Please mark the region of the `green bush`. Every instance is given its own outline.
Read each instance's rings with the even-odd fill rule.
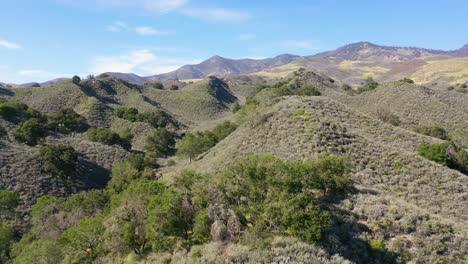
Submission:
[[[379,109],[376,114],[378,119],[386,123],[390,124],[394,126],[399,126],[401,122],[398,116],[395,115],[388,111],[383,109]]]
[[[359,94],[377,89],[377,88],[379,84],[371,78],[368,78],[365,82],[363,86],[361,86],[356,89],[356,93]]]
[[[130,149],[131,147],[129,140],[131,140],[131,135],[127,135],[123,137],[107,128],[90,128],[86,133],[88,140],[95,142],[99,142],[103,144],[110,145],[120,145],[126,149]]]
[[[315,87],[308,85],[309,86],[304,86],[296,89],[296,90],[293,91],[293,94],[303,96],[320,96],[321,94],[321,92]]]
[[[76,151],[72,147],[63,145],[58,145],[54,146],[45,146],[40,149],[37,157],[41,165],[42,172],[48,173],[56,177],[63,179],[73,179],[76,175],[76,169],[78,161],[78,155]]]
[[[3,218],[9,218],[13,216],[15,212],[16,207],[19,205],[20,199],[18,194],[12,191],[8,190],[0,190],[0,220],[4,221],[7,220]]]
[[[114,110],[114,115],[120,118],[125,119],[131,122],[145,122],[151,125],[156,128],[166,127],[170,121],[169,115],[163,111],[158,109],[152,112],[147,112],[141,113],[135,108],[129,108],[121,107],[123,108],[118,108]]]
[[[7,100],[7,101],[0,103],[0,117],[4,118],[6,120],[14,121],[15,119],[19,119],[19,120],[23,119],[34,118],[45,119],[45,117],[38,112],[38,111],[30,109],[26,104],[19,102],[15,100]]]
[[[324,195],[331,193],[345,193],[353,186],[349,176],[350,164],[346,159],[339,157],[324,157],[314,161],[282,161],[270,155],[263,156],[251,156],[237,162],[222,172],[217,181],[217,187],[230,207],[234,209],[245,225],[269,231],[275,231],[291,233],[307,241],[319,241],[331,224],[331,214],[320,208],[320,197],[312,191],[317,190]]]
[[[419,126],[414,129],[415,132],[425,135],[437,138],[444,140],[446,140],[448,139],[448,135],[446,130],[440,127],[436,126]]]
[[[85,131],[88,127],[88,125],[85,118],[81,116],[71,109],[64,109],[53,115],[49,119],[49,123],[48,125],[49,129],[61,132],[61,133],[80,132]]]
[[[207,151],[234,131],[237,127],[237,125],[229,121],[225,121],[216,126],[212,131],[196,132],[195,133],[187,132],[185,136],[178,142],[177,147],[177,154],[180,156],[189,158],[191,160],[197,156]]]
[[[436,162],[445,166],[447,166],[449,162],[448,152],[447,151],[450,144],[451,143],[443,143],[441,144],[422,144],[418,149],[418,154],[428,159]]]
[[[234,123],[226,120],[216,126],[212,131],[212,132],[214,135],[214,136],[218,142],[222,140],[228,136],[230,134],[237,129],[237,125]]]
[[[412,79],[408,78],[404,78],[398,81],[411,84],[414,84],[414,81]]]
[[[27,120],[18,126],[14,132],[14,136],[17,141],[24,143],[31,146],[37,145],[40,139],[46,136],[47,134],[46,124],[38,118],[32,118]]]
[[[147,137],[146,142],[145,149],[148,151],[153,153],[159,157],[165,156],[169,154],[173,149],[175,145],[174,134],[166,129],[167,128],[161,128],[156,130],[153,134]]]
[[[234,113],[238,112],[241,108],[241,105],[237,102],[235,102],[232,107],[232,112]]]
[[[76,75],[72,77],[72,83],[76,85],[80,85],[79,84],[81,80],[82,79],[78,76]]]
[[[436,144],[422,144],[418,149],[418,154],[428,159],[436,162],[440,164],[459,171],[463,173],[468,174],[468,154],[463,148],[459,147],[452,143],[446,142],[448,143]]]

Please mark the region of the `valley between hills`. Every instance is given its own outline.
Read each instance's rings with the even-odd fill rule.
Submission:
[[[281,55],[271,59],[255,60],[251,59],[233,60],[216,56],[197,65],[188,65],[169,73],[145,77],[127,73],[104,73],[97,76],[62,78],[43,83],[0,84],[0,263],[466,263],[468,254],[468,46],[452,51],[378,46],[368,42],[360,42],[311,56]]]

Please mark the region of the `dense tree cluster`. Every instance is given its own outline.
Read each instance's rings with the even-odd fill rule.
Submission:
[[[174,133],[170,132],[165,128],[159,128],[151,135],[147,137],[146,141],[145,150],[159,157],[166,156],[170,154],[173,150],[175,145]]]
[[[227,169],[218,179],[218,187],[227,203],[232,207],[241,219],[241,222],[251,227],[252,231],[276,231],[290,233],[310,242],[321,239],[324,233],[331,224],[331,214],[320,207],[320,199],[329,194],[344,193],[351,188],[351,181],[349,177],[350,167],[349,163],[346,159],[339,157],[327,157],[314,161],[303,162],[299,161],[294,162],[282,161],[272,156],[255,156],[239,161]]]
[[[60,179],[65,180],[74,179],[78,160],[78,154],[72,147],[63,145],[51,145],[47,146],[41,147],[37,156],[38,159],[41,164],[42,171]]]
[[[294,236],[309,242],[322,239],[333,220],[332,213],[325,208],[323,200],[327,195],[347,192],[351,187],[349,161],[339,157],[324,157],[314,161],[283,161],[271,156],[252,156],[235,163],[220,173],[215,181],[209,181],[209,177],[192,171],[186,171],[173,176],[169,181],[153,179],[147,171],[144,154],[137,154],[128,160],[115,165],[112,171],[112,177],[106,189],[74,194],[67,199],[50,196],[43,196],[37,200],[31,211],[33,219],[31,229],[17,242],[12,245],[13,235],[0,229],[0,240],[5,239],[8,243],[2,243],[0,248],[6,259],[12,258],[14,263],[72,263],[119,262],[131,255],[145,255],[151,252],[172,252],[212,241],[243,241],[256,233],[260,239],[263,232],[272,231],[289,236]],[[11,199],[2,199],[4,193],[0,192],[0,206],[7,205],[13,208],[17,203]]]
[[[203,153],[207,151],[214,146],[220,141],[226,137],[236,129],[237,125],[229,121],[225,121],[218,125],[211,131],[195,132],[196,133],[187,132],[183,138],[177,143],[177,154],[180,156],[189,158],[190,160]]]
[[[86,133],[88,140],[95,142],[99,142],[103,144],[110,145],[119,145],[123,147],[123,148],[130,149],[131,145],[132,135],[128,133],[124,133],[127,135],[120,135],[106,128],[90,128]]]
[[[71,109],[63,109],[49,117],[48,117],[33,109],[29,108],[26,104],[11,100],[3,100],[0,103],[0,117],[15,123],[20,123],[14,132],[15,139],[23,143],[33,146],[38,144],[41,139],[47,135],[48,131],[53,131],[62,133],[81,132],[88,128],[86,121],[86,119],[75,112]]]
[[[72,109],[63,109],[53,115],[49,117],[49,121],[48,125],[49,129],[63,133],[78,132],[82,132],[89,128],[85,118],[78,114]]]
[[[130,107],[130,108],[125,107],[115,109],[114,115],[120,118],[125,119],[131,122],[144,122],[148,123],[154,127],[157,128],[165,127],[169,124],[171,120],[169,115],[163,111],[159,109],[151,112],[147,112],[141,113],[135,108]]]
[[[256,88],[256,92],[258,93],[266,89],[271,89],[276,96],[288,96],[292,95],[307,96],[320,96],[321,94],[319,90],[315,87],[311,85],[303,85],[293,79],[295,78],[289,78],[277,82],[272,85],[264,84],[259,84]]]

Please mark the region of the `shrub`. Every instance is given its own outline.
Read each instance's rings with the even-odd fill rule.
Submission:
[[[468,93],[468,90],[464,88],[459,88],[455,89],[456,92],[463,93],[465,94]]]
[[[152,87],[156,89],[162,90],[164,89],[164,85],[160,82],[155,82],[151,84],[151,88]]]
[[[382,121],[386,123],[390,124],[394,126],[398,126],[400,124],[400,120],[399,117],[393,114],[386,110],[380,109],[377,112],[377,118]]]
[[[293,94],[303,96],[320,96],[321,94],[321,93],[316,87],[310,86],[305,86],[298,88],[293,91]]]
[[[72,77],[72,83],[76,85],[80,85],[79,84],[81,80],[79,76],[76,75]]]
[[[111,178],[107,186],[107,188],[113,191],[113,193],[119,193],[123,191],[132,181],[137,179],[142,176],[141,172],[130,163],[131,162],[124,161],[123,162],[119,162],[114,165],[112,169]]]
[[[170,116],[165,112],[161,110],[157,109],[157,110],[150,112],[142,113],[138,115],[138,121],[143,122],[149,123],[151,125],[156,128],[161,128],[165,127],[169,124],[170,120]]]
[[[44,172],[63,179],[69,179],[74,178],[78,160],[78,155],[72,146],[58,145],[56,146],[45,146],[40,149],[37,157],[41,164],[41,170]]]
[[[378,87],[379,83],[378,83],[371,78],[368,78],[365,82],[363,86],[357,88],[356,91],[357,94],[361,94],[361,93],[370,91],[374,90]]]
[[[176,164],[175,160],[171,159],[169,159],[168,161],[167,159],[166,166],[171,167],[176,165]]]
[[[177,85],[171,85],[170,90],[179,90],[179,86]]]
[[[161,157],[169,154],[175,145],[174,134],[164,128],[161,128],[156,130],[153,134],[148,137],[147,136],[145,148],[148,151],[152,152],[158,156]]]
[[[207,151],[234,131],[237,127],[237,125],[229,121],[225,121],[216,126],[212,131],[208,131],[192,133],[188,132],[177,144],[177,154],[183,157],[187,157],[191,160],[197,156]]]
[[[111,130],[104,128],[90,128],[86,133],[87,137],[90,141],[103,143],[104,144],[108,145],[119,144],[120,140],[120,136],[116,133],[111,131]]]
[[[218,142],[224,139],[225,138],[235,130],[237,129],[237,125],[236,124],[226,120],[220,124],[217,125],[212,131],[215,137]]]
[[[45,137],[47,133],[46,126],[42,121],[36,118],[32,118],[27,120],[17,127],[14,133],[15,139],[21,142],[31,146],[37,145],[40,138]]]
[[[234,113],[238,112],[241,108],[240,104],[237,102],[235,102],[232,107],[232,112]]]
[[[331,224],[331,214],[319,207],[320,198],[311,190],[318,190],[325,194],[337,192],[346,192],[352,185],[349,175],[350,165],[346,159],[338,157],[324,157],[315,161],[282,161],[270,155],[263,156],[251,156],[237,162],[222,172],[217,181],[217,187],[230,207],[234,209],[244,224],[251,227],[251,229],[272,230],[291,233],[309,242],[320,240],[325,232]]]
[[[418,149],[418,154],[428,159],[436,162],[445,166],[447,166],[449,162],[448,152],[447,151],[450,144],[451,143],[443,143],[441,144],[422,144]]]
[[[136,121],[149,123],[151,125],[156,128],[162,127],[166,127],[170,120],[169,115],[163,111],[158,109],[156,111],[150,112],[141,113],[135,108],[129,108],[121,107],[123,108],[118,108],[114,110],[114,115],[120,118],[126,119],[131,122],[136,122]]]
[[[3,222],[5,220],[4,217],[9,217],[13,216],[16,208],[19,205],[20,199],[18,194],[12,191],[8,190],[0,190],[0,218]]]
[[[204,152],[205,147],[201,139],[201,137],[196,134],[189,132],[187,132],[183,138],[177,143],[177,155],[188,158],[191,160],[193,159],[200,154]]]
[[[125,134],[128,134],[122,137],[118,134],[106,128],[90,128],[86,133],[88,140],[95,142],[99,142],[103,144],[110,145],[120,145],[126,149],[130,149],[131,148],[131,144],[130,143],[132,135],[127,133]]]
[[[129,155],[128,161],[133,167],[139,171],[143,171],[145,167],[145,154],[139,153],[133,153]]]
[[[448,135],[445,129],[442,128],[437,126],[419,126],[414,129],[415,132],[418,133],[429,136],[437,138],[444,140],[446,140],[448,139]]]
[[[414,81],[412,79],[408,78],[404,78],[398,81],[411,84],[414,84]]]
[[[25,114],[28,108],[28,106],[22,103],[10,100],[2,103],[0,103],[0,116],[5,119],[7,120],[11,120],[16,117],[20,117]]]
[[[58,131],[62,133],[81,132],[85,131],[88,127],[88,125],[85,118],[81,116],[71,109],[64,109],[53,115],[50,118],[49,125],[48,123],[49,128]]]

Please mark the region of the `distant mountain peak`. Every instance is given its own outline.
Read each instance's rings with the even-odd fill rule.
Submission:
[[[186,65],[173,72],[152,76],[149,78],[170,79],[193,79],[204,78],[212,75],[220,77],[231,75],[236,75],[249,73],[263,70],[268,68],[280,66],[291,62],[301,56],[299,56],[288,54],[283,54],[273,58],[259,59],[230,59],[215,55],[199,64],[193,65]]]

